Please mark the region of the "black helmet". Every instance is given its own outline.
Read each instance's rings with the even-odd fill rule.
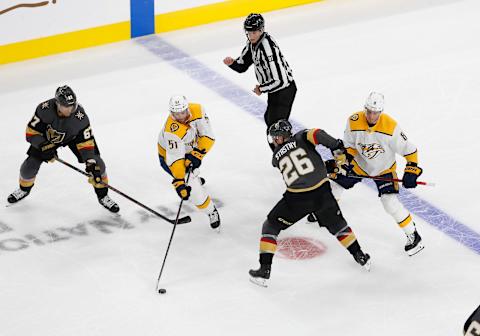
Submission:
[[[77,101],[76,96],[72,89],[69,86],[65,85],[64,86],[58,87],[55,93],[55,97],[56,101],[59,105],[66,106],[74,106],[76,109],[77,103]]]
[[[282,136],[286,138],[288,138],[292,136],[292,126],[289,121],[285,119],[281,119],[276,122],[270,126],[268,132],[270,136],[274,137],[278,136]]]
[[[265,22],[263,16],[260,14],[254,13],[250,13],[247,17],[244,22],[244,30],[247,31],[256,31],[263,30]]]

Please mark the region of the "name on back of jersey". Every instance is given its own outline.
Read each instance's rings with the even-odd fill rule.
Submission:
[[[275,155],[275,158],[278,160],[290,150],[296,148],[297,146],[296,141],[287,143],[281,148],[279,150]]]

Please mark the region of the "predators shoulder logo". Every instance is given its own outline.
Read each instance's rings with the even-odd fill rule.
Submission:
[[[172,123],[170,126],[170,131],[173,133],[179,129],[179,125],[176,123]]]
[[[64,140],[65,136],[66,133],[59,132],[51,127],[51,125],[49,125],[48,124],[46,133],[47,139],[47,140],[54,144],[60,144]]]
[[[385,153],[385,149],[379,144],[375,143],[371,144],[359,144],[361,147],[362,151],[362,155],[369,159],[373,159],[377,157],[380,153]]]
[[[355,121],[357,121],[359,119],[359,115],[357,114],[355,114],[351,116],[350,119],[350,120]]]

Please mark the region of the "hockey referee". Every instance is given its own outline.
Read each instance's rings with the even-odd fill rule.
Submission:
[[[256,77],[259,83],[252,91],[259,96],[263,93],[268,93],[268,99],[267,107],[264,117],[268,129],[272,124],[281,119],[286,119],[288,120],[297,90],[292,74],[293,73],[275,41],[268,33],[264,31],[264,19],[261,14],[252,13],[244,20],[244,29],[248,39],[246,46],[244,47],[240,56],[236,60],[231,57],[227,57],[222,61],[236,72],[243,73],[254,63]]]

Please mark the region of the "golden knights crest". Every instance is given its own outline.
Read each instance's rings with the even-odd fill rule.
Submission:
[[[51,127],[51,125],[48,125],[47,128],[46,132],[47,140],[55,144],[60,144],[64,140],[66,133],[59,132]]]
[[[385,153],[385,149],[379,144],[375,143],[371,144],[359,144],[361,147],[363,157],[364,156],[368,158],[369,159],[373,159],[382,153]]]

